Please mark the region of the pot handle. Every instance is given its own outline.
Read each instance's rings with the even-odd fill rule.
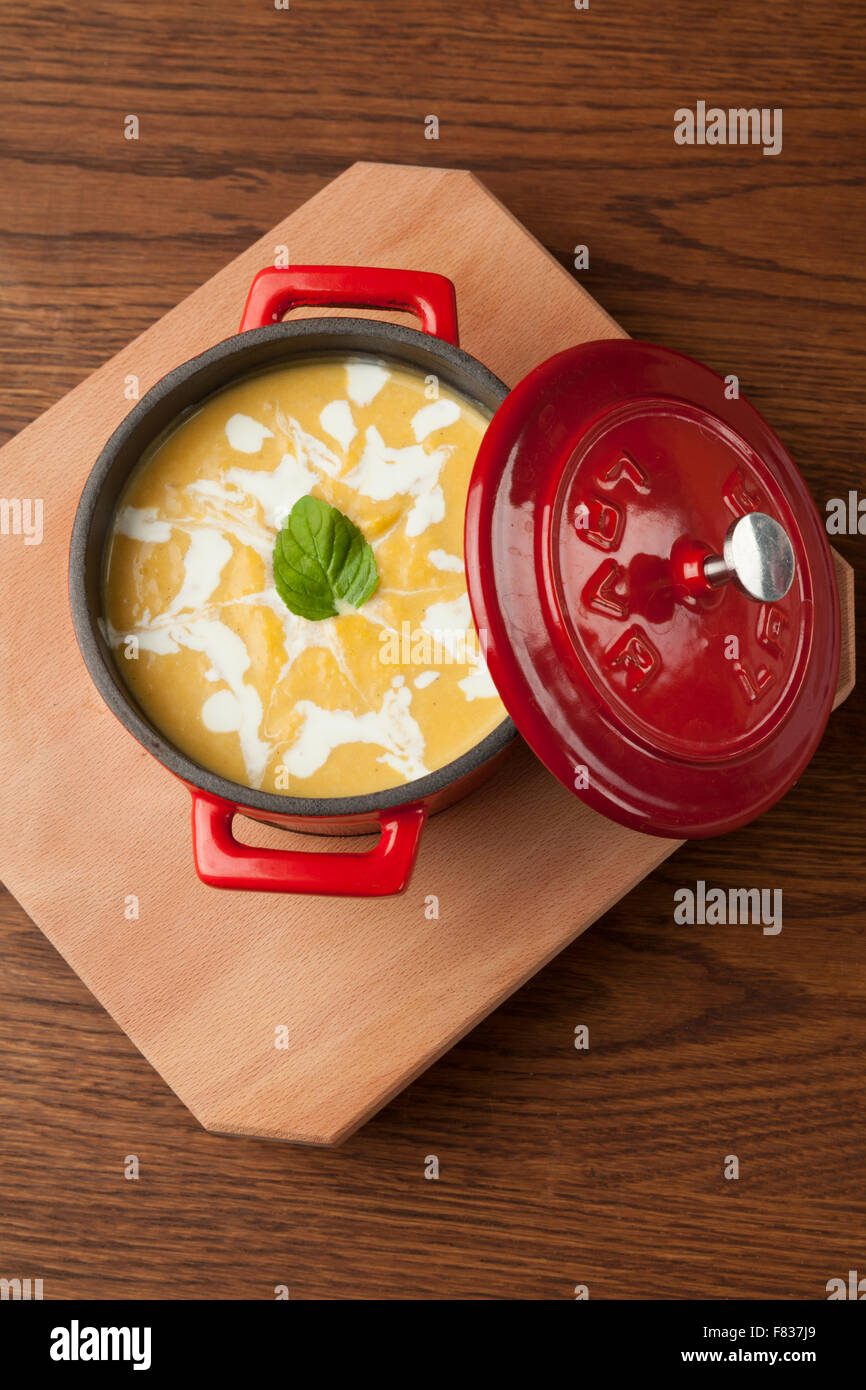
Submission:
[[[412,871],[427,813],[424,803],[416,803],[377,813],[381,836],[374,849],[361,853],[342,853],[255,848],[237,841],[232,832],[232,820],[238,809],[233,804],[192,788],[192,837],[196,870],[201,881],[213,887],[240,890],[367,897],[397,894],[405,890]]]
[[[286,268],[268,267],[257,273],[250,289],[240,326],[241,332],[275,323],[292,308],[303,306],[322,306],[389,309],[415,312],[424,332],[457,346],[458,334],[455,290],[453,283],[444,275],[413,270],[371,267],[298,265]]]

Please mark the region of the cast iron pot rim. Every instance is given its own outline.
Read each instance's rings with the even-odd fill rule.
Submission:
[[[462,371],[503,399],[509,389],[477,359],[451,343],[414,329],[382,320],[322,317],[294,320],[249,330],[225,339],[170,370],[151,387],[116,428],[96,459],[82,491],[71,531],[69,566],[69,597],[75,635],[88,672],[103,700],[128,731],[165,767],[188,785],[228,802],[278,816],[327,819],[371,814],[430,798],[479,768],[503,750],[518,734],[509,716],[461,757],[425,776],[394,788],[352,797],[302,798],[258,791],[227,779],[200,766],[174,747],[145,719],[118,683],[121,679],[107,663],[87,596],[86,565],[89,534],[99,496],[117,454],[154,407],[179,387],[194,380],[197,372],[264,342],[310,336],[337,340],[353,333],[375,340],[420,347]],[[192,400],[179,407],[178,416],[197,401]],[[201,401],[217,393],[210,390]],[[376,355],[388,357],[387,349]]]

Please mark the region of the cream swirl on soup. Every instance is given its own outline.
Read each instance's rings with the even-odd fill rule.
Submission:
[[[487,736],[505,717],[473,628],[463,568],[463,520],[469,477],[488,419],[476,405],[408,367],[371,360],[320,356],[247,378],[211,397],[146,454],[120,500],[110,536],[104,580],[105,631],[125,682],[148,718],[183,752],[204,767],[250,787],[309,797],[358,795],[409,782],[452,761]],[[273,555],[276,536],[295,503],[306,496],[318,497],[351,519],[374,549],[379,585],[362,606],[341,605],[336,616],[313,621],[289,611],[274,585]]]

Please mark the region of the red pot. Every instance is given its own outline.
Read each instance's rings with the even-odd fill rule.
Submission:
[[[268,268],[255,277],[243,315],[240,333],[173,369],[147,392],[106,443],[86,482],[74,522],[70,550],[69,593],[76,638],[91,676],[108,706],[145,748],[186,783],[192,794],[192,836],[196,870],[205,883],[224,888],[361,896],[393,894],[406,888],[427,816],[450,805],[490,776],[517,735],[511,719],[505,719],[488,737],[451,764],[406,785],[360,797],[309,799],[253,791],[198,766],[166,740],[137,706],[122,681],[101,629],[101,582],[104,546],[116,505],[128,477],[147,447],[176,419],[226,385],[249,373],[315,352],[365,353],[417,367],[493,413],[507,394],[505,386],[480,363],[458,348],[454,285],[443,276],[400,270],[311,267],[281,270]],[[324,835],[381,834],[374,849],[360,853],[259,849],[241,844],[231,833],[236,812],[291,830]],[[300,304],[411,310],[421,319],[422,332],[384,321],[346,318],[311,318],[280,323],[281,316]]]
[[[73,528],[70,557],[70,598],[76,635],[91,676],[109,706],[136,738],[191,788],[195,866],[204,882],[221,887],[363,896],[400,892],[408,881],[426,816],[456,801],[488,778],[515,738],[515,726],[562,783],[604,815],[646,833],[678,837],[714,835],[743,824],[773,804],[800,775],[820,739],[835,693],[840,647],[839,605],[829,545],[805,484],[778,439],[754,409],[706,367],[662,348],[621,340],[581,345],[542,363],[512,391],[458,346],[454,287],[444,276],[402,270],[299,267],[262,270],[252,285],[239,333],[172,371],[148,392],[109,440],[85,485]],[[100,629],[100,586],[104,543],[122,487],[147,446],[184,412],[243,375],[314,351],[374,355],[417,367],[494,413],[475,464],[467,506],[465,546],[469,596],[494,680],[512,717],[459,760],[416,782],[365,797],[312,800],[252,791],[198,767],[165,740],[139,710],[124,686]],[[253,849],[234,840],[231,827],[236,812],[294,830],[324,834],[382,833],[375,848],[361,855]],[[278,321],[292,307],[315,304],[414,310],[423,332],[380,321],[344,318]]]

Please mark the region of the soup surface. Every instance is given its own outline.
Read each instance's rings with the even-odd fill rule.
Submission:
[[[480,741],[507,716],[487,671],[472,622],[463,566],[463,520],[470,474],[488,419],[475,405],[403,365],[359,358],[317,357],[247,378],[213,396],[151,449],[134,472],[117,508],[108,545],[104,581],[105,631],[124,681],[142,709],[168,740],[201,766],[249,787],[305,797],[351,796],[399,785],[446,765]],[[380,581],[372,596],[357,609],[342,605],[338,615],[313,622],[290,611],[275,589],[272,556],[277,535],[296,501],[312,494],[349,517],[373,548]]]

